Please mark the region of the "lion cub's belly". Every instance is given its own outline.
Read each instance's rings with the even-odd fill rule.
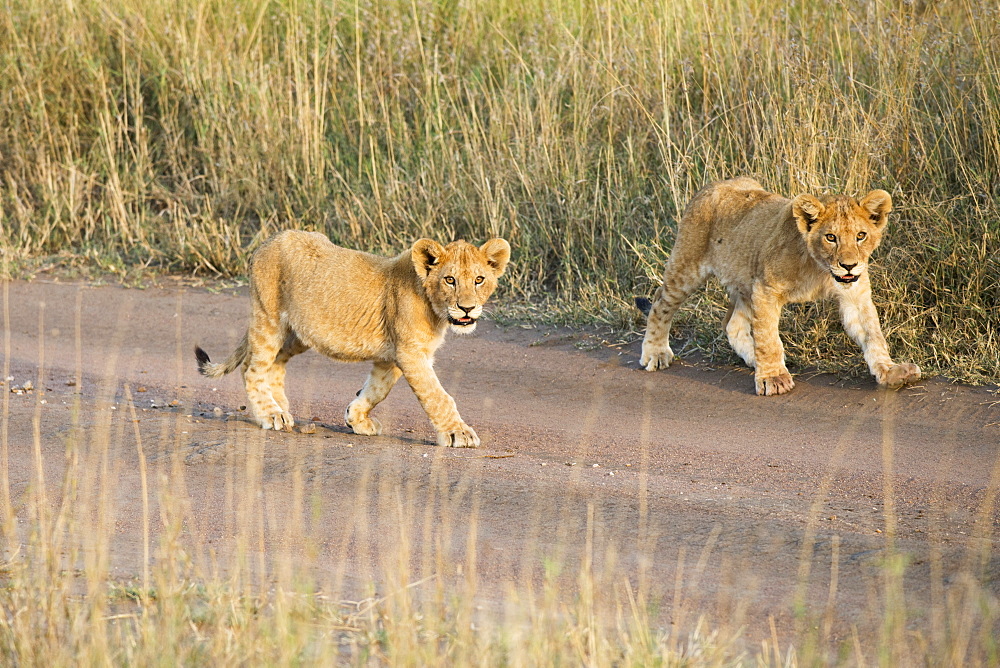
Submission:
[[[289,318],[289,326],[303,344],[337,361],[352,362],[393,359],[394,349],[382,332],[380,318],[350,313],[333,313],[326,315],[319,323],[312,320],[297,319],[293,316]]]

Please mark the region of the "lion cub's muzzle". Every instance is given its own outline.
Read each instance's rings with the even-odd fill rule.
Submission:
[[[843,284],[850,284],[856,282],[862,274],[865,268],[865,263],[844,264],[842,261],[837,267],[831,267],[831,273],[836,281]],[[837,273],[841,271],[845,273]]]
[[[850,273],[842,275],[839,275],[831,271],[831,273],[836,281],[845,284],[850,284],[856,282],[859,278],[861,274],[852,274]]]
[[[477,305],[472,307],[458,306],[448,306],[448,320],[451,325],[457,328],[461,328],[474,326],[482,312],[482,305]]]

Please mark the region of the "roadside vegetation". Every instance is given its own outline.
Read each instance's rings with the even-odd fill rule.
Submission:
[[[565,322],[602,322],[623,329],[641,326],[631,297],[652,294],[672,245],[677,215],[692,192],[711,180],[747,173],[783,195],[826,190],[859,194],[877,186],[893,194],[896,211],[872,272],[893,354],[956,378],[988,382],[1000,379],[1000,334],[995,309],[1000,297],[1000,11],[994,3],[965,0],[905,2],[640,1],[566,2],[227,0],[5,0],[0,11],[0,233],[6,273],[23,276],[55,263],[136,277],[153,270],[239,277],[249,255],[266,235],[288,226],[323,231],[337,243],[382,253],[396,253],[420,236],[481,240],[498,234],[512,241],[516,260],[498,304],[543,305],[538,311]],[[808,306],[789,313],[787,344],[793,364],[831,368],[864,367],[829,308]],[[712,289],[682,312],[692,344],[721,357],[729,355],[718,325],[725,310],[723,292]]]
[[[0,248],[3,277],[29,277],[48,268],[110,273],[131,281],[155,271],[237,278],[253,250],[272,232],[290,227],[322,231],[336,243],[389,255],[423,237],[479,241],[502,235],[514,246],[514,263],[496,298],[498,315],[641,329],[632,296],[652,294],[673,242],[677,217],[689,196],[708,181],[746,173],[782,194],[883,188],[892,194],[896,211],[871,271],[892,355],[960,380],[997,383],[1000,370],[1000,5],[982,0],[872,1],[609,0],[595,3],[560,0],[0,0]],[[831,646],[825,619],[803,620],[798,637],[745,640],[740,628],[710,628],[690,615],[686,627],[662,628],[659,605],[617,571],[597,569],[592,562],[556,565],[564,577],[511,585],[503,607],[478,608],[475,549],[462,551],[462,571],[444,549],[421,561],[407,552],[407,532],[420,530],[422,517],[403,517],[373,560],[371,598],[346,605],[340,587],[312,576],[308,526],[294,521],[286,530],[294,550],[263,563],[256,549],[265,511],[255,504],[233,509],[237,550],[212,571],[202,567],[212,550],[182,529],[190,511],[172,491],[183,487],[183,466],[166,458],[150,468],[143,522],[162,522],[162,538],[149,544],[139,581],[113,579],[115,453],[131,424],[108,411],[106,430],[68,435],[65,479],[36,481],[14,509],[4,468],[0,492],[3,553],[0,594],[0,661],[12,665],[130,664],[197,665],[384,663],[395,665],[997,665],[997,600],[972,577],[939,601],[929,635],[913,632],[899,585],[905,565],[890,552],[871,613],[885,619],[882,637]],[[783,329],[790,364],[865,372],[860,353],[843,333],[832,307],[812,305],[789,308]],[[719,326],[726,307],[722,291],[711,285],[683,308],[678,321],[691,349],[735,362]],[[386,504],[390,516],[407,501],[359,484],[359,497]],[[261,484],[252,458],[233,474],[244,484]],[[295,491],[304,518],[315,499],[305,483]],[[475,522],[457,543],[475,545]]]

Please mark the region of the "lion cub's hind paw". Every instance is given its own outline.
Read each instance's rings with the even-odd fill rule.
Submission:
[[[370,436],[377,436],[381,434],[383,429],[382,424],[376,418],[368,417],[354,422],[347,422],[355,434]]]
[[[464,425],[457,430],[449,432],[440,432],[437,436],[437,442],[439,446],[452,447],[464,447],[475,448],[480,446],[480,439],[474,430],[467,425]]]
[[[291,414],[287,412],[277,412],[275,413],[258,418],[258,422],[263,429],[267,430],[284,431],[291,432],[294,425],[294,420]]]
[[[790,374],[785,371],[773,376],[755,378],[756,392],[758,396],[773,396],[783,394],[792,390],[795,384]]]
[[[879,383],[889,389],[899,389],[906,385],[919,381],[921,377],[921,372],[918,366],[912,363],[901,363],[889,367],[884,373],[882,378],[878,379]]]
[[[355,400],[345,409],[344,418],[347,425],[351,427],[354,433],[359,435],[376,436],[381,434],[383,429],[381,422],[365,413],[361,414],[359,409],[355,408],[359,400]],[[362,393],[359,390],[358,395]]]
[[[655,371],[661,369],[666,369],[672,362],[674,355],[669,345],[665,346],[656,346],[644,343],[642,349],[642,354],[640,360],[640,365],[648,371]]]

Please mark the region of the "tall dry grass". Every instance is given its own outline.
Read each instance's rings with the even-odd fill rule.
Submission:
[[[275,230],[295,226],[323,231],[340,244],[393,253],[416,238],[503,235],[514,243],[516,264],[500,300],[546,304],[556,316],[632,326],[631,295],[649,294],[672,244],[676,214],[691,193],[710,179],[746,173],[779,191],[888,189],[898,208],[874,275],[889,339],[897,355],[969,380],[1000,378],[997,320],[1000,159],[1000,14],[992,2],[922,2],[568,2],[204,0],[5,0],[0,8],[0,238],[5,266],[18,273],[41,261],[86,261],[122,275],[143,267],[237,275],[258,241]],[[552,575],[530,597],[516,584],[502,610],[477,610],[477,581],[442,567],[451,553],[408,554],[409,537],[425,524],[403,492],[358,483],[358,498],[401,520],[372,559],[371,585],[386,593],[351,606],[341,603],[337,584],[314,579],[297,554],[279,552],[263,574],[256,549],[264,510],[251,499],[235,509],[235,551],[217,572],[204,565],[209,548],[181,529],[192,511],[182,495],[185,468],[170,458],[151,459],[176,437],[166,430],[160,443],[136,443],[125,402],[93,430],[74,430],[67,440],[65,475],[46,480],[42,465],[15,515],[6,477],[0,483],[4,555],[0,604],[0,658],[8,664],[205,664],[292,663],[688,665],[924,662],[931,665],[997,662],[991,601],[974,581],[948,590],[930,638],[909,636],[906,609],[892,605],[905,564],[891,559],[886,566],[885,632],[881,644],[830,656],[821,633],[747,649],[725,634],[694,625],[679,634],[658,629],[641,594],[589,560],[568,565],[572,587]],[[110,577],[121,463],[112,456],[127,444],[145,464],[142,520],[165,528],[147,544],[132,582]],[[812,306],[791,311],[786,341],[790,358],[804,364],[861,362],[827,310]],[[721,292],[711,289],[685,315],[695,343],[710,349],[720,344]],[[259,459],[251,457],[226,471],[233,484],[260,485]],[[306,482],[296,478],[294,518],[308,517],[313,497]],[[291,543],[308,546],[308,526],[294,523],[286,529]],[[118,379],[109,375],[104,406],[120,400]],[[475,525],[453,540],[475,547]],[[351,520],[362,532],[374,532],[361,512]]]
[[[902,357],[967,380],[1000,378],[1000,345],[994,308],[1000,296],[1000,209],[1000,12],[995,3],[965,0],[907,2],[729,1],[484,2],[480,0],[335,1],[317,0],[5,0],[0,10],[0,241],[14,273],[49,260],[80,260],[123,275],[147,267],[225,275],[242,273],[246,258],[264,236],[284,227],[318,229],[339,243],[380,252],[396,252],[419,236],[511,239],[516,262],[501,300],[544,304],[551,317],[635,325],[631,296],[650,293],[672,244],[676,215],[693,191],[711,179],[749,173],[778,192],[889,190],[897,203],[891,230],[873,272],[891,346]],[[788,355],[799,364],[862,364],[828,310],[806,306],[789,317]],[[714,290],[686,312],[694,343],[710,349],[718,345],[723,294]]]

